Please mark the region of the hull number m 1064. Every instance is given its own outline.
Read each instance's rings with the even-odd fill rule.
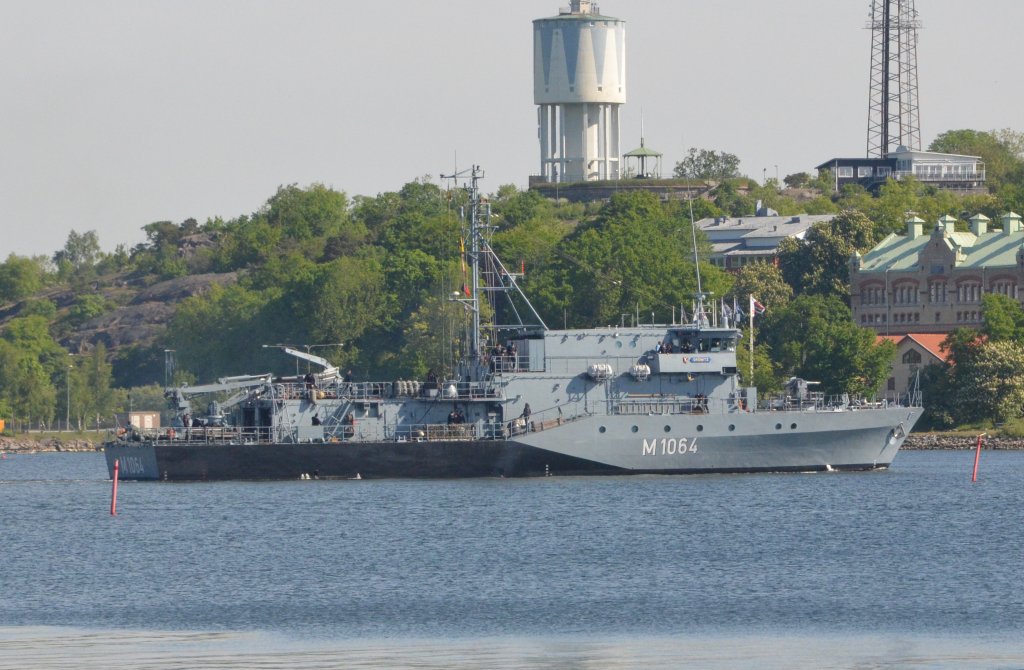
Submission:
[[[697,438],[687,438],[655,438],[649,440],[645,438],[643,441],[642,455],[647,456],[672,455],[679,454],[697,453]]]
[[[119,457],[121,473],[126,476],[141,475],[145,474],[145,467],[142,458],[138,456],[131,455]]]

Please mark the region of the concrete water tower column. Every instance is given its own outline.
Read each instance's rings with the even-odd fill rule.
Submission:
[[[542,176],[549,182],[573,182],[619,178],[621,159],[619,108],[626,100],[625,45],[625,21],[600,14],[596,3],[585,0],[572,0],[570,6],[561,10],[558,16],[534,20],[534,97],[537,104]]]

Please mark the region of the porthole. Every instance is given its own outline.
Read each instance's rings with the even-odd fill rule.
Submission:
[[[603,434],[607,430],[605,426],[600,426],[599,428],[599,432]]]
[[[735,431],[735,425],[731,424],[727,427],[730,432]]]
[[[671,426],[667,425],[665,425],[664,428],[664,432],[668,433],[671,432]]]
[[[797,429],[797,425],[796,423],[792,423],[790,427],[792,430],[796,430]]]
[[[702,432],[704,429],[703,425],[698,425],[697,424],[696,429],[698,432]]]
[[[631,432],[636,433],[639,431],[638,426],[634,425],[631,428]]]
[[[782,424],[780,423],[775,424],[775,430],[781,430],[782,428]]]
[[[615,344],[616,348],[622,348],[623,346],[623,345],[622,341],[616,341]]]

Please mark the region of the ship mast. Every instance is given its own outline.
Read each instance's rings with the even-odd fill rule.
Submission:
[[[506,296],[510,314],[515,322],[498,323],[495,311],[496,322],[486,327],[491,331],[516,330],[523,332],[530,328],[545,331],[547,327],[517,282],[524,274],[510,271],[498,257],[491,246],[490,241],[494,228],[491,222],[491,205],[482,197],[478,183],[484,176],[484,172],[477,164],[468,169],[441,178],[457,181],[468,177],[469,182],[464,188],[468,196],[468,210],[463,206],[461,213],[464,225],[468,225],[469,244],[466,250],[471,271],[470,280],[470,295],[466,296],[460,293],[453,294],[452,300],[464,304],[472,314],[472,331],[470,337],[470,357],[479,361],[482,352],[481,296],[487,296],[493,301],[491,294],[501,293]],[[514,296],[522,302],[531,318],[530,322],[524,320]]]

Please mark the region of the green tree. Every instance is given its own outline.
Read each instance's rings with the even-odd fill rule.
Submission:
[[[43,287],[45,272],[37,260],[10,254],[5,262],[0,265],[0,303],[17,301],[25,299],[38,291]]]
[[[1024,312],[1018,302],[1006,296],[998,294],[983,294],[982,299],[982,312],[983,320],[982,333],[990,340],[994,341],[1007,340],[1024,341]]]
[[[141,344],[120,347],[112,361],[113,384],[117,387],[124,388],[129,388],[163,383],[165,368],[165,362],[163,346],[156,344],[147,345]]]
[[[849,260],[854,251],[865,251],[873,245],[873,226],[871,221],[860,212],[846,210],[830,221],[816,224],[809,229],[804,239],[786,238],[779,245],[778,258],[782,276],[797,294],[837,295],[847,300],[849,295]]]
[[[734,276],[735,281],[733,291],[738,303],[745,312],[748,308],[749,296],[753,295],[766,307],[773,310],[784,308],[793,297],[793,288],[785,282],[781,271],[774,263],[763,262],[745,265],[736,272]]]
[[[737,188],[737,180],[722,181],[712,192],[717,207],[730,216],[737,217],[754,215],[756,206],[756,199],[748,194],[741,194]]]
[[[742,384],[747,386],[752,385],[757,387],[759,395],[765,395],[780,391],[783,385],[779,372],[779,366],[773,359],[769,347],[764,344],[755,344],[754,357],[753,380],[749,379],[750,375],[750,357],[749,340],[746,336],[737,348],[737,367]]]
[[[1020,155],[1021,135],[1009,130],[988,132],[966,129],[947,131],[939,135],[929,146],[929,151],[977,156],[981,157],[985,164],[987,182],[994,191],[1008,181],[1018,181],[1021,174],[1024,156]]]
[[[979,342],[970,348],[970,356],[957,359],[956,381],[957,397],[965,418],[986,419],[1001,422],[1020,417],[1024,403],[1024,346],[1014,341],[1001,340]]]
[[[358,339],[375,327],[386,314],[388,305],[384,293],[384,271],[379,263],[372,259],[341,258],[319,267],[315,284],[306,288],[305,301],[310,307],[310,318],[308,322],[308,331],[312,336],[313,341],[334,342],[341,341],[350,343]]]
[[[512,185],[503,185],[491,199],[493,216],[500,227],[504,229],[515,227],[533,219],[542,218],[547,219],[553,217],[552,209],[552,203],[537,192],[529,190],[521,191]]]
[[[158,221],[142,226],[148,242],[137,246],[132,251],[131,262],[139,269],[145,272],[151,272],[164,279],[185,276],[190,271],[187,264],[179,251],[182,238],[198,231],[198,223],[193,219],[188,219],[179,226],[170,221]]]
[[[812,178],[810,174],[806,172],[801,172],[788,175],[783,179],[783,181],[787,188],[808,188],[812,182]]]
[[[170,349],[175,350],[178,367],[193,373],[204,383],[221,376],[237,374],[241,371],[265,370],[272,363],[281,363],[261,348],[262,344],[271,344],[287,340],[278,338],[279,332],[264,328],[260,318],[269,304],[277,305],[278,291],[272,290],[260,291],[249,289],[241,285],[222,287],[214,285],[207,293],[189,298],[180,304],[168,325],[167,341]]]
[[[361,226],[353,225],[349,212],[350,204],[346,195],[320,184],[313,184],[305,189],[299,188],[295,183],[286,187],[280,187],[275,195],[268,200],[265,209],[266,220],[272,227],[281,229],[286,239],[299,241],[311,238],[322,238],[345,233],[359,238],[366,233],[360,230]]]
[[[80,234],[73,230],[69,234],[63,249],[54,254],[53,260],[58,269],[58,278],[63,281],[85,282],[91,279],[95,274],[95,266],[101,256],[101,252],[98,235],[95,231],[90,231]]]
[[[86,293],[78,295],[68,312],[67,323],[73,327],[77,327],[89,320],[106,312],[111,306],[108,302],[102,295],[95,293]]]
[[[722,180],[740,177],[739,170],[740,159],[734,154],[714,150],[700,149],[691,147],[688,151],[686,158],[676,164],[673,175],[678,178],[695,179]]]
[[[26,426],[40,422],[48,423],[53,419],[56,397],[56,390],[46,369],[39,359],[34,358],[18,346],[4,339],[0,339],[0,411],[4,411],[4,418],[13,419]]]
[[[71,378],[71,406],[72,414],[77,417],[79,428],[84,429],[91,420],[95,420],[97,428],[101,420],[110,418],[114,409],[115,397],[112,387],[112,366],[107,360],[107,351],[103,343],[98,343],[89,354],[75,358],[75,363]]]
[[[962,409],[959,405],[954,377],[954,369],[946,363],[933,363],[922,368],[920,375],[920,385],[923,395],[923,403],[925,411],[917,428],[925,430],[943,430],[955,427],[962,416]]]
[[[530,285],[530,298],[545,318],[554,323],[566,322],[579,325],[612,324],[633,320],[638,311],[645,323],[654,311],[656,320],[668,321],[681,305],[689,306],[696,291],[696,274],[693,267],[692,235],[690,225],[676,210],[667,210],[651,193],[637,192],[615,195],[595,220],[582,224],[560,244],[552,263],[534,275]],[[701,264],[703,289],[721,297],[728,292],[732,280],[715,266]]]
[[[0,404],[11,412],[11,417],[25,423],[42,421],[49,422],[53,417],[56,393],[54,380],[61,380],[68,354],[51,337],[48,328],[48,321],[44,316],[33,315],[15,318],[8,322],[0,332]]]
[[[849,308],[836,296],[804,295],[796,298],[783,308],[766,312],[762,328],[765,339],[775,354],[783,373],[821,382],[823,391],[830,394],[849,393],[861,395],[870,395],[876,392],[888,375],[891,362],[895,352],[895,345],[888,341],[876,342],[877,337],[873,330],[857,327],[853,322]]]
[[[29,299],[24,301],[19,312],[19,316],[25,317],[34,315],[42,317],[48,322],[54,321],[57,317],[57,307],[53,301],[44,298],[38,299]]]
[[[409,376],[422,379],[430,369],[440,376],[452,374],[457,356],[464,351],[466,334],[470,323],[470,315],[462,304],[433,296],[426,298],[411,317],[405,330],[405,340],[401,358],[407,362]]]

